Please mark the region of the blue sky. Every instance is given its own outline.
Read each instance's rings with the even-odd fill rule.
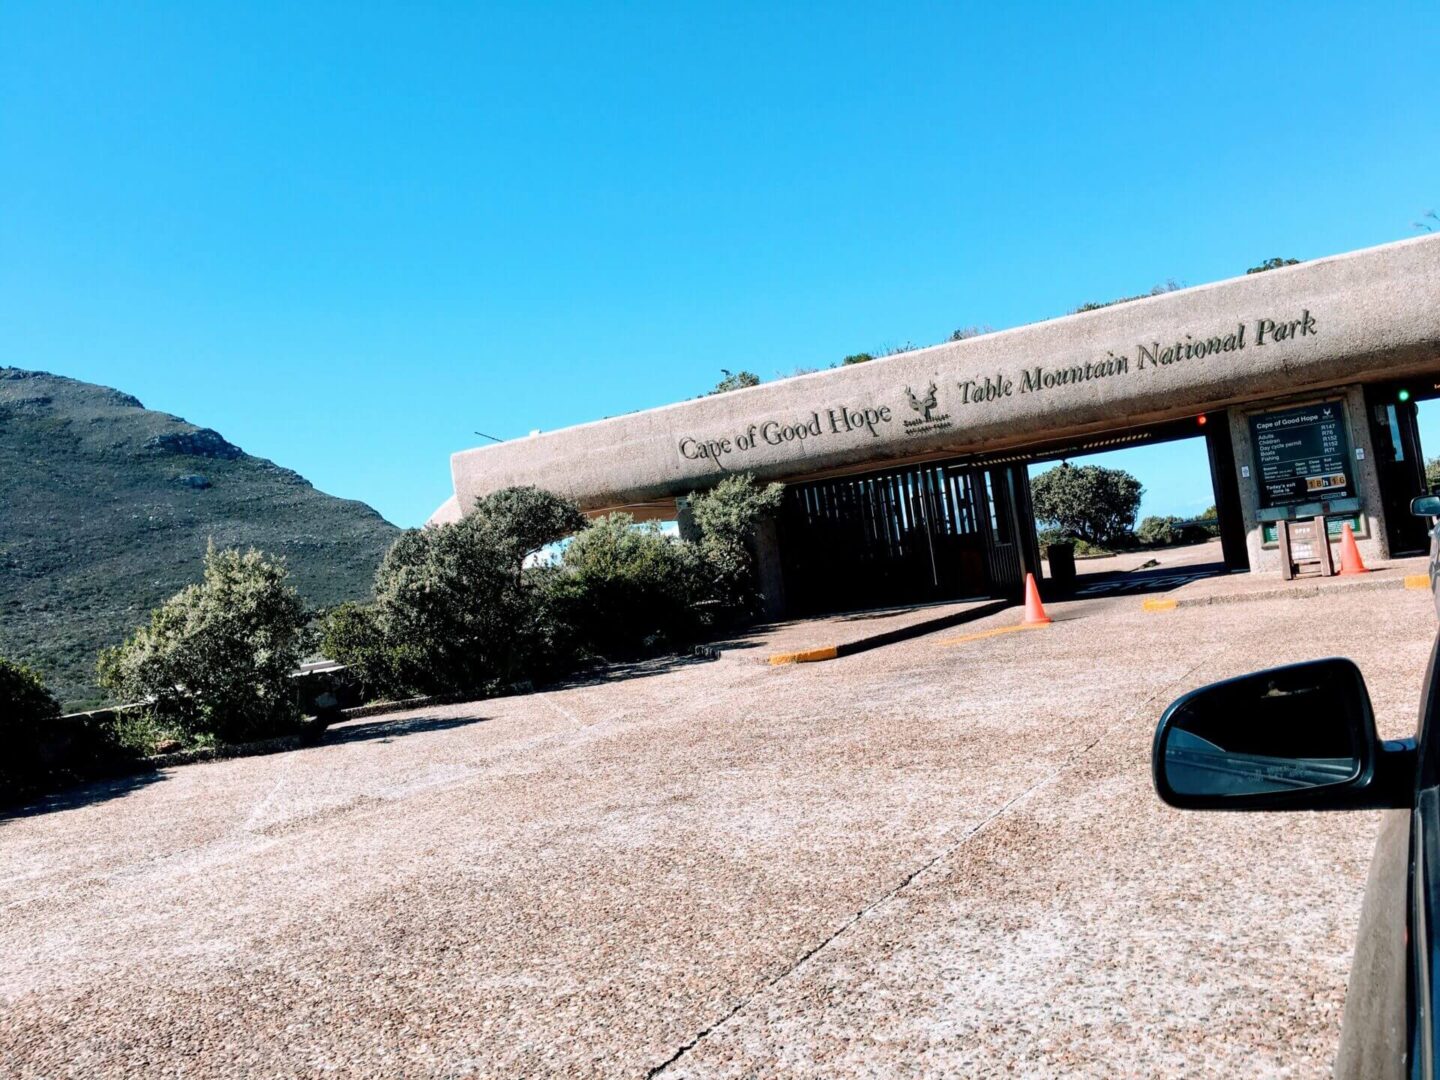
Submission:
[[[368,501],[397,524],[418,525],[449,493],[448,456],[485,432],[506,438],[690,397],[715,384],[721,368],[750,368],[765,378],[903,342],[934,343],[960,325],[1016,326],[1173,279],[1193,285],[1234,275],[1270,255],[1309,258],[1415,235],[1411,222],[1440,201],[1434,5],[853,5],[75,4],[12,2],[0,15],[0,361],[114,385],[303,473],[324,490]],[[1205,479],[1203,455],[1179,443],[1136,468],[1150,491],[1144,513],[1187,513]]]

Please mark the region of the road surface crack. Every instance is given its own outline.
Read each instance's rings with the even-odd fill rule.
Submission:
[[[678,1062],[716,1030],[722,1027],[746,1008],[751,1002],[801,969],[811,960],[843,936],[872,912],[888,903],[919,878],[953,855],[1012,809],[1071,770],[1098,746],[1119,729],[1133,723],[1137,715],[1152,709],[1157,700],[1174,696],[1174,688],[1185,683],[1194,672],[1216,660],[1230,650],[1223,647],[1198,661],[1184,672],[1139,702],[1131,713],[1105,727],[1090,741],[1071,754],[1054,769],[1008,800],[949,845],[899,879],[897,883],[876,897],[844,921],[831,933],[792,961],[789,965],[754,988],[721,1017],[703,1028],[691,1039],[678,1047],[671,1056],[648,1071],[647,1080],[660,1076]]]

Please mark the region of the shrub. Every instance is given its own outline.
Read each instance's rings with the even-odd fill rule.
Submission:
[[[156,723],[194,738],[212,736],[228,743],[273,736],[292,729],[299,718],[289,677],[300,661],[300,635],[307,619],[295,590],[286,584],[287,572],[282,561],[269,559],[259,551],[217,550],[211,545],[205,556],[203,581],[174,595],[151,614],[149,624],[136,630],[125,643],[102,652],[98,666],[101,685],[122,700],[146,702]]]
[[[373,700],[398,691],[403,692],[407,690],[400,666],[402,653],[387,641],[380,625],[379,613],[376,605],[348,602],[337,606],[324,616],[321,626],[320,652],[326,657],[343,663],[359,683],[363,700]]]
[[[1173,525],[1182,519],[1172,516],[1146,516],[1136,530],[1136,537],[1141,543],[1149,545],[1170,545],[1178,542],[1179,536]]]
[[[0,795],[10,797],[35,789],[46,770],[43,754],[48,729],[59,718],[59,705],[38,673],[27,666],[0,658]]]
[[[779,509],[783,496],[783,486],[777,483],[761,486],[748,474],[737,474],[725,478],[714,489],[690,496],[689,504],[694,523],[700,535],[699,546],[710,595],[722,618],[734,619],[751,617],[755,614],[760,598],[756,583],[755,562],[750,543],[756,526]]]
[[[750,539],[756,524],[780,505],[780,485],[759,486],[749,476],[736,476],[690,501],[700,539],[693,544],[664,534],[654,525],[637,526],[628,514],[615,514],[587,523],[574,504],[533,488],[507,489],[481,500],[460,522],[406,532],[391,547],[377,573],[373,605],[344,604],[328,615],[323,636],[324,654],[352,668],[368,694],[491,694],[509,685],[567,672],[584,657],[630,658],[682,645],[712,626],[752,613],[758,600]],[[573,532],[556,565],[537,565],[534,555]]]
[[[396,693],[487,693],[553,665],[556,636],[549,620],[549,591],[539,587],[546,575],[525,564],[544,547],[585,526],[583,517],[572,503],[532,487],[506,489],[479,500],[460,522],[407,531],[393,543],[376,574],[374,606],[344,605],[326,621],[326,654],[354,668],[369,690]]]
[[[1274,257],[1265,260],[1260,264],[1247,269],[1245,274],[1250,275],[1271,270],[1299,264],[1300,260],[1290,258]]]
[[[716,384],[715,388],[707,392],[706,396],[712,396],[759,385],[761,381],[758,376],[747,370],[742,370],[734,372],[721,368],[723,378]]]
[[[633,657],[693,640],[702,627],[703,569],[695,547],[663,533],[653,523],[636,526],[630,514],[616,513],[595,520],[566,546],[558,573],[549,584],[558,604],[556,614],[573,632],[576,645],[584,652],[611,658]]]
[[[141,711],[131,710],[62,717],[56,700],[34,669],[0,658],[0,803],[111,773],[152,751],[154,739],[153,722]]]

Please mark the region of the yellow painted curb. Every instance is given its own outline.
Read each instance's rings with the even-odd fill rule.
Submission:
[[[978,632],[944,640],[936,643],[941,646],[948,646],[1006,634],[1018,631],[1042,629],[1049,627],[1053,623],[1026,624],[1022,623]]]
[[[1143,610],[1153,612],[1166,611],[1175,610],[1179,602],[1174,599],[1147,599],[1142,604]]]
[[[1404,587],[1408,589],[1429,590],[1431,586],[1428,574],[1418,574],[1414,575],[1407,575],[1404,579]]]
[[[827,646],[796,652],[771,655],[768,664],[775,665],[824,661],[836,658],[838,650],[836,646]]]

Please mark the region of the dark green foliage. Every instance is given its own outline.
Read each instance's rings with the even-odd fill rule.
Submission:
[[[146,728],[142,717],[110,715],[60,717],[59,705],[36,672],[24,665],[0,659],[0,804],[115,771],[149,750],[149,742],[136,737]]]
[[[1182,522],[1191,521],[1173,515],[1165,516],[1147,516],[1136,529],[1135,536],[1140,543],[1153,546],[1163,546],[1201,543],[1218,534],[1218,523],[1213,507],[1202,517],[1210,520],[1181,526]]]
[[[12,734],[16,726],[40,723],[59,716],[59,705],[39,674],[26,665],[9,661],[0,656],[0,729]]]
[[[522,486],[504,489],[480,500],[467,518],[474,526],[483,530],[499,555],[518,577],[526,560],[547,546],[584,528],[587,522],[575,504],[536,487]]]
[[[244,453],[218,436],[169,415],[144,409],[136,399],[110,389],[44,373],[0,367],[0,652],[46,671],[51,688],[68,710],[95,706],[102,698],[94,677],[95,657],[102,647],[118,642],[156,606],[194,580],[210,538],[221,547],[255,547],[285,558],[300,595],[315,608],[366,596],[378,562],[398,531],[365,505],[320,493],[295,473]],[[306,404],[320,424],[327,403]]]
[[[691,543],[666,535],[653,525],[636,526],[629,515],[615,514],[597,520],[570,542],[549,585],[559,602],[558,619],[573,630],[576,643],[584,653],[612,658],[640,656],[687,643],[709,631],[752,618],[758,605],[751,540],[755,527],[778,509],[783,489],[780,484],[758,485],[748,473],[727,477],[711,491],[690,495],[689,506],[699,539]]]
[[[1137,479],[1125,471],[1090,465],[1075,467],[1066,462],[1035,477],[1032,482],[1032,500],[1037,519],[1054,526],[1067,536],[1101,546],[1124,543],[1129,538],[1144,489]]]
[[[862,352],[854,354],[848,355],[842,359],[841,364],[847,366],[863,363],[871,361],[875,358],[873,354],[866,352]]]
[[[1301,260],[1275,257],[1266,260],[1259,265],[1247,269],[1245,274],[1250,275],[1275,269],[1299,264]]]
[[[1037,543],[1042,552],[1049,545],[1073,542],[1060,528],[1053,526],[1037,527]]]
[[[753,373],[745,370],[732,373],[729,369],[721,368],[723,377],[712,390],[704,396],[710,396],[759,385],[761,381],[759,377]]]
[[[614,514],[586,524],[574,505],[535,489],[507,489],[481,500],[461,522],[402,533],[377,572],[373,605],[342,605],[329,614],[324,633],[324,654],[349,666],[371,695],[496,693],[513,684],[555,677],[592,658],[627,659],[681,647],[713,628],[747,616],[756,606],[753,557],[747,544],[754,525],[779,505],[780,485],[758,486],[747,476],[735,476],[691,502],[700,539],[694,544],[666,535],[653,525],[636,526],[629,514]],[[534,556],[569,533],[575,533],[557,563],[537,562]]]
[[[783,486],[777,483],[759,486],[749,474],[736,474],[726,478],[710,491],[691,495],[689,502],[692,517],[700,536],[699,546],[709,593],[723,618],[733,621],[753,616],[758,606],[754,558],[750,545],[752,534],[759,523],[777,512],[782,501]]]
[[[1440,457],[1434,457],[1426,460],[1425,465],[1425,479],[1427,490],[1433,494],[1440,489]]]
[[[554,600],[557,623],[569,628],[580,653],[614,659],[637,657],[690,642],[699,635],[707,615],[704,590],[706,575],[696,547],[661,532],[655,524],[635,525],[629,514],[615,513],[594,521],[567,544],[559,569],[549,575],[546,584]]]
[[[390,644],[381,629],[378,608],[373,604],[347,602],[328,612],[321,623],[320,654],[344,663],[359,683],[362,700],[374,700],[408,690],[402,671],[402,650]]]
[[[553,625],[550,590],[542,587],[541,575],[524,567],[532,555],[585,525],[575,505],[535,488],[510,488],[481,499],[459,523],[403,532],[386,554],[375,577],[373,607],[341,606],[328,620],[325,638],[327,656],[351,666],[371,693],[484,694],[553,667],[564,636]]]
[[[230,744],[270,737],[292,731],[299,718],[291,675],[300,662],[300,640],[306,617],[297,592],[287,584],[287,572],[282,561],[271,560],[257,551],[217,550],[212,546],[205,556],[203,581],[174,595],[152,613],[148,625],[139,628],[124,644],[102,652],[98,667],[100,683],[120,700],[145,703],[158,725],[194,738],[208,736]]]
[[[1173,516],[1148,516],[1141,521],[1135,532],[1136,539],[1143,544],[1155,546],[1163,546],[1178,543],[1179,535],[1174,525],[1182,519]]]
[[[43,748],[59,714],[58,704],[38,674],[27,666],[10,662],[0,656],[0,798],[10,798],[35,788],[44,772]]]

